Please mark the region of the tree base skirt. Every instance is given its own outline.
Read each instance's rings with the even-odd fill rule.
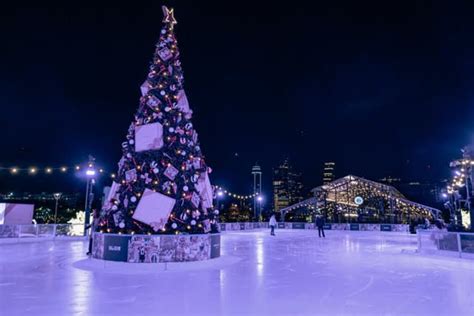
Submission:
[[[93,258],[111,261],[117,261],[133,263],[151,263],[178,262],[201,261],[220,257],[220,234],[168,235],[140,235],[112,234],[95,232],[93,235],[92,254]]]

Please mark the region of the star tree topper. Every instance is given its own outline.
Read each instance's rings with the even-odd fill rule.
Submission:
[[[169,9],[165,6],[162,6],[162,8],[164,16],[163,22],[166,23],[170,24],[170,29],[173,30],[175,24],[177,24],[177,22],[175,18],[174,17],[174,10],[173,8]]]

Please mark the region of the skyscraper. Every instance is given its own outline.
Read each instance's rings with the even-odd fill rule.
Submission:
[[[324,162],[323,175],[323,184],[326,184],[335,180],[335,171],[334,173],[335,167],[335,162]]]
[[[261,168],[258,164],[254,164],[256,165],[252,167],[252,173],[254,182],[253,183],[253,194],[260,195],[262,191],[262,173]],[[260,197],[256,196],[255,195],[253,203],[254,218],[257,219],[259,216],[261,212],[261,202],[257,199]]]
[[[274,211],[278,213],[281,209],[293,204],[300,202],[303,198],[302,189],[303,191],[303,186],[301,180],[301,174],[294,171],[287,158],[284,162],[277,167],[273,169],[273,195]]]

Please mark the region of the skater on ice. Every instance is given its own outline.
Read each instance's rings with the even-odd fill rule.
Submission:
[[[271,236],[275,236],[275,235],[274,231],[277,224],[276,219],[274,214],[273,213],[269,221],[269,225],[271,229]]]
[[[318,234],[321,239],[321,234],[325,239],[324,226],[325,222],[323,217],[324,216],[320,215],[316,217],[316,225],[318,230]]]

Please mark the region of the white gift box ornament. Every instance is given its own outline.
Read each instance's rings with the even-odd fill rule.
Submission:
[[[178,99],[177,106],[179,110],[185,114],[187,114],[191,112],[188,100],[184,90],[179,90],[178,95],[177,94]]]
[[[165,169],[164,174],[165,176],[171,180],[174,180],[179,171],[172,165],[170,165]]]
[[[160,193],[147,189],[145,189],[143,193],[135,211],[132,218],[148,225],[152,226],[155,231],[164,228],[167,222],[171,212],[176,202],[176,200]]]
[[[113,181],[112,185],[105,200],[103,208],[106,210],[107,210],[111,209],[113,205],[112,200],[115,199],[116,199],[117,192],[120,187],[120,184],[114,181]]]
[[[125,162],[125,157],[124,159],[123,155],[118,163],[118,168],[119,172],[120,172]]]
[[[194,158],[193,161],[193,165],[194,169],[200,169],[202,165],[201,160],[200,158]]]
[[[159,105],[161,102],[158,98],[153,95],[148,98],[147,103],[148,106],[153,108]]]
[[[200,199],[199,195],[194,192],[193,193],[191,197],[191,202],[194,206],[195,207],[197,208],[199,205]]]
[[[140,87],[141,92],[142,96],[146,96],[151,87],[151,85],[147,82],[149,81],[145,81]]]
[[[199,178],[197,184],[195,185],[196,189],[199,193],[202,203],[202,207],[203,209],[212,208],[213,204],[212,205],[213,197],[213,192],[212,188],[208,174],[208,172],[203,172]]]
[[[137,174],[136,169],[131,169],[125,172],[125,178],[127,182],[131,182],[136,180],[137,178]]]
[[[163,148],[163,126],[159,123],[152,123],[135,127],[135,151],[138,152],[150,150],[155,150]]]
[[[172,56],[172,55],[171,51],[167,48],[163,48],[158,51],[158,54],[163,61],[165,61],[169,60]]]
[[[207,219],[202,222],[203,224],[203,229],[205,233],[209,232],[211,229],[210,221],[211,220]]]

